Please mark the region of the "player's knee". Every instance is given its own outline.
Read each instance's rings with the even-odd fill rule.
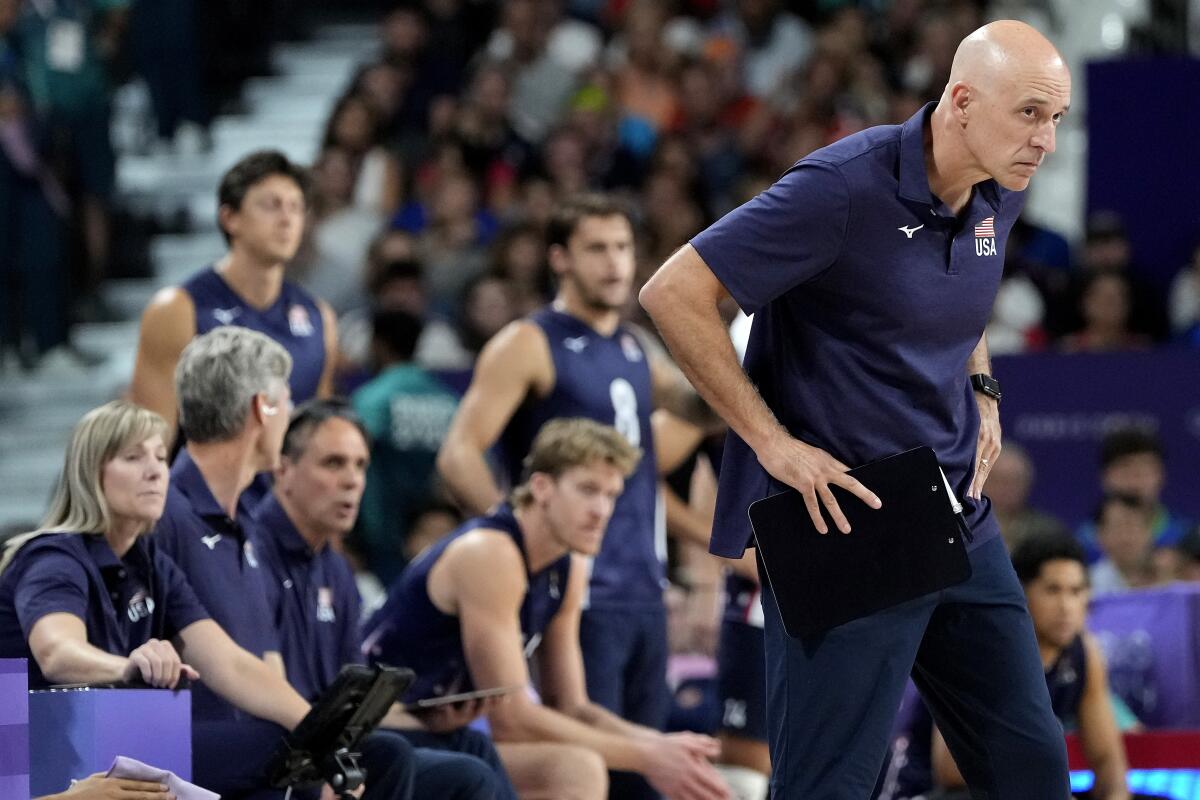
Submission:
[[[594,751],[583,747],[566,746],[557,748],[553,758],[548,762],[546,778],[553,795],[568,800],[604,800],[608,792],[608,774],[606,765],[602,757]]]

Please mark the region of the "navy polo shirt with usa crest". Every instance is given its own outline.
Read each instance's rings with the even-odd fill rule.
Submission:
[[[933,448],[965,510],[977,548],[999,534],[988,500],[965,500],[974,463],[980,417],[965,367],[988,322],[1002,273],[1005,240],[1023,205],[1024,193],[1007,191],[990,179],[975,185],[968,205],[956,216],[929,189],[923,137],[935,104],[930,103],[902,125],[880,126],[858,132],[801,159],[771,187],[691,239],[691,244],[745,312],[755,315],[743,367],[769,407],[793,436],[854,467],[922,444]],[[711,549],[715,554],[739,558],[749,541],[748,504],[780,489],[744,441],[731,431],[724,451]]]
[[[282,655],[289,683],[306,699],[312,700],[331,685],[344,664],[363,662],[359,634],[360,600],[352,569],[344,556],[327,546],[316,552],[305,540],[274,495],[270,492],[256,508],[256,539],[266,574],[266,593],[272,621],[279,634]]]
[[[164,512],[153,533],[158,546],[174,560],[213,619],[242,648],[261,658],[265,652],[279,652],[278,636],[272,624],[265,592],[265,579],[252,536],[254,522],[244,496],[239,502],[236,517],[231,519],[216,501],[199,468],[185,449],[180,452],[171,468],[171,477]],[[193,719],[218,720],[253,718],[210,691],[200,683],[193,693]]]

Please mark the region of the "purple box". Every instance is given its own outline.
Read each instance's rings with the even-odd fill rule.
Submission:
[[[7,800],[30,800],[30,733],[29,728],[27,663],[25,659],[0,659],[0,798]]]
[[[109,769],[116,756],[123,755],[172,772],[185,780],[191,779],[191,692],[147,689],[65,689],[29,692],[30,785],[34,796],[63,791],[71,780]]]

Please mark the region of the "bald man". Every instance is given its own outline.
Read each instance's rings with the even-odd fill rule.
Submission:
[[[768,190],[718,221],[674,254],[643,289],[641,299],[691,382],[730,425],[710,550],[737,559],[750,543],[747,505],[788,485],[802,493],[818,531],[853,535],[830,486],[845,488],[852,502],[880,506],[872,491],[846,475],[848,464],[861,464],[923,444],[933,448],[967,517],[972,578],[960,584],[806,639],[791,639],[784,632],[770,585],[763,583],[772,797],[862,800],[873,788],[905,681],[912,672],[975,796],[995,800],[1051,800],[1068,796],[1067,762],[1060,729],[1052,714],[1032,626],[983,487],[1000,449],[999,384],[990,376],[985,331],[1001,276],[1006,238],[1023,205],[1023,193],[1044,157],[1055,150],[1055,130],[1070,104],[1070,75],[1056,49],[1033,28],[1005,20],[979,29],[961,43],[944,93],[903,124],[871,128],[805,156]],[[740,366],[718,313],[718,304],[730,294],[754,320],[744,364]]]

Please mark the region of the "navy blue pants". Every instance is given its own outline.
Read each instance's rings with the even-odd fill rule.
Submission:
[[[590,609],[584,611],[581,618],[580,639],[589,699],[626,720],[658,730],[663,730],[671,707],[671,697],[666,681],[668,649],[665,607],[660,605],[630,610]],[[610,797],[623,800],[658,797],[641,776],[631,773],[615,771],[610,773]]]
[[[366,737],[361,746],[361,763],[368,775],[363,800],[416,800],[420,798],[437,798],[447,800],[495,800],[500,797],[499,782],[491,768],[480,759],[464,754],[415,748],[403,737],[391,731],[377,731]],[[219,794],[226,800],[279,800],[284,797],[284,791],[268,788],[266,768],[285,735],[283,728],[261,719],[211,722],[194,722],[193,727],[193,782]],[[305,793],[293,793],[293,798],[305,798]]]
[[[459,730],[441,734],[423,730],[395,730],[421,752],[425,750],[436,751],[445,751],[473,756],[489,766],[496,778],[495,800],[517,800],[517,796],[493,742],[489,736],[469,728],[464,728]]]
[[[813,800],[862,800],[872,793],[887,748],[890,729],[910,671],[976,800],[1053,800],[1070,797],[1066,752],[1061,728],[1053,714],[1023,592],[999,537],[969,554],[974,574],[968,581],[809,638],[792,640],[784,631],[772,593],[764,582],[763,601],[766,623],[768,733],[773,767],[771,797]]]

